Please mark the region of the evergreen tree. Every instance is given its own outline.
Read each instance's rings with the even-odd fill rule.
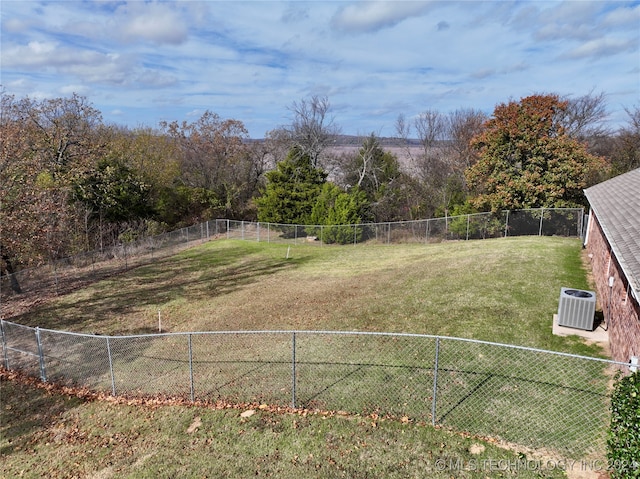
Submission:
[[[315,228],[312,233],[320,238],[324,243],[350,243],[354,241],[354,234],[358,242],[362,239],[362,227],[340,226],[361,224],[369,203],[365,193],[357,188],[353,188],[350,192],[346,192],[333,183],[328,182],[323,185],[321,193],[312,210],[311,221],[312,225],[322,225],[322,228]]]
[[[309,224],[312,210],[326,181],[327,175],[322,169],[313,166],[309,155],[301,152],[299,148],[293,146],[285,159],[277,163],[276,169],[266,173],[267,183],[262,196],[256,199],[258,210],[258,220],[264,222],[291,224]]]

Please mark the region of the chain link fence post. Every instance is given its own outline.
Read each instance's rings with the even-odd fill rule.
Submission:
[[[42,382],[46,382],[47,380],[46,375],[45,364],[42,346],[40,336],[40,327],[35,327],[35,333],[37,345],[38,355],[39,359],[40,375]]]
[[[296,334],[294,331],[292,334],[292,403],[291,401],[292,408],[296,409],[296,386],[297,388],[296,379]]]
[[[2,337],[3,357],[3,362],[5,369],[9,370],[9,363],[8,356],[7,345],[4,327],[4,321],[0,319],[0,333]]]
[[[504,233],[504,237],[507,237],[508,235],[509,214],[509,210],[506,211],[505,228]]]
[[[108,356],[110,372],[112,390],[112,394],[115,398],[116,394],[115,378],[113,365],[112,354],[110,344],[110,339],[107,335],[106,340],[106,345]]]
[[[437,407],[437,391],[438,369],[439,356],[440,338],[436,337],[435,349],[434,372],[433,386],[432,403],[432,426],[436,427],[437,421],[436,417]]]
[[[188,334],[188,342],[189,362],[190,384],[190,392],[191,402],[195,401],[194,383],[193,370],[193,365],[192,342],[192,334]]]
[[[470,216],[472,215],[467,214],[466,229],[466,241],[470,240],[469,239],[470,221]]]

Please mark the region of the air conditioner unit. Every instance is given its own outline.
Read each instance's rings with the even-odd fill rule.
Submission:
[[[561,288],[558,311],[558,325],[562,326],[591,331],[594,329],[596,298],[596,293],[592,291],[586,291],[567,288]]]

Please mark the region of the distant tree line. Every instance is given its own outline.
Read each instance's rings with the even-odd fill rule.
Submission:
[[[397,117],[395,139],[381,139],[373,133],[358,139],[359,148],[346,153],[332,147],[342,138],[327,98],[314,96],[291,104],[292,124],[276,128],[261,140],[251,139],[242,121],[222,118],[208,110],[195,122],[161,122],[157,128],[129,128],[104,123],[100,112],[82,95],[51,99],[20,98],[1,92],[0,129],[0,272],[8,275],[21,268],[167,231],[215,217],[276,222],[327,225],[405,220],[491,210],[548,206],[583,206],[582,189],[612,176],[640,167],[640,107],[626,110],[630,121],[617,131],[607,129],[606,95],[593,93],[577,98],[564,98],[551,94],[540,94],[498,105],[491,117],[470,108],[447,113],[429,109],[412,118]],[[404,150],[402,160],[385,146],[391,143]],[[340,242],[339,233],[328,240]]]

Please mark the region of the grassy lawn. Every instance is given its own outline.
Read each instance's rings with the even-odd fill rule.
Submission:
[[[129,334],[157,332],[159,312],[164,331],[257,330],[337,330],[418,333],[471,338],[590,355],[602,354],[598,346],[586,346],[580,339],[553,336],[551,330],[552,315],[556,312],[561,286],[588,289],[581,258],[580,240],[570,238],[520,237],[493,240],[432,244],[333,246],[302,245],[292,246],[231,240],[211,242],[148,266],[138,268],[59,299],[12,321],[45,328],[105,334]]]
[[[108,335],[156,333],[160,314],[164,332],[266,330],[396,332],[460,337],[602,357],[604,351],[575,337],[553,337],[551,328],[561,286],[590,290],[581,258],[581,245],[578,239],[550,237],[522,237],[491,240],[429,244],[335,246],[287,245],[230,240],[210,242],[61,297],[11,321],[44,328]],[[562,477],[562,471],[487,470],[476,460],[518,460],[518,456],[482,441],[483,452],[476,454],[475,440],[423,425],[430,422],[434,351],[432,339],[298,334],[297,402],[300,407],[350,411],[348,416],[284,415],[263,411],[242,419],[239,411],[178,406],[150,408],[100,402],[86,402],[33,390],[12,382],[2,381],[3,404],[0,448],[9,459],[0,471],[10,478],[22,471],[40,471],[32,476],[70,477],[74,475],[101,477],[242,477],[259,474],[280,477],[505,477]],[[601,367],[576,369],[575,384],[589,384],[587,388],[559,386],[560,378],[576,366],[560,361],[551,364],[490,347],[447,341],[441,347],[440,400],[436,414],[439,424],[534,445],[533,436],[544,445],[562,449],[563,442],[575,439],[580,454],[600,449],[606,413],[604,402],[607,380]],[[286,405],[291,397],[291,338],[286,335],[257,336],[241,335],[194,335],[192,347],[197,397]],[[140,390],[151,394],[168,391],[187,398],[190,385],[185,336],[168,336],[159,341],[112,339],[118,393]],[[78,363],[79,374],[93,373],[101,390],[110,390],[110,376],[101,351],[103,338],[86,339],[94,364]],[[467,465],[467,470],[437,469],[435,460],[442,458]],[[558,414],[572,419],[568,430],[552,426]],[[382,411],[409,421],[372,419],[369,415]],[[72,355],[76,339],[70,338],[55,345]],[[196,432],[185,432],[198,416],[202,424]],[[587,417],[584,405],[595,406],[597,414]],[[500,428],[488,432],[486,419]],[[55,376],[55,361],[47,369]]]
[[[199,407],[132,405],[102,401],[89,401],[46,391],[17,381],[5,381],[3,375],[1,385],[3,401],[0,413],[0,477],[55,478],[240,478],[250,477],[307,478],[405,478],[409,477],[460,478],[513,477],[523,478],[564,477],[562,469],[553,469],[555,462],[526,462],[523,456],[480,440],[410,422],[390,421],[375,417],[310,414],[285,414],[257,409],[249,416],[246,409],[217,409]]]

